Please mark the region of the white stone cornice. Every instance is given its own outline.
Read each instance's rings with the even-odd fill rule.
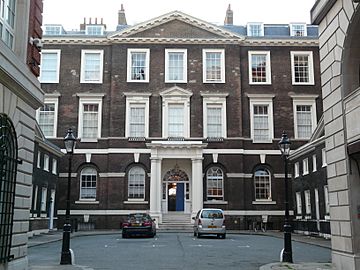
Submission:
[[[93,93],[85,92],[83,93],[77,93],[75,94],[76,96],[84,98],[84,97],[89,98],[101,98],[105,96],[105,93]]]
[[[153,93],[143,92],[123,92],[123,95],[127,97],[150,97],[152,94]]]
[[[245,93],[245,94],[248,98],[255,99],[271,99],[275,97],[275,94],[253,94]]]
[[[200,95],[203,97],[217,97],[224,98],[228,96],[230,94],[228,93],[215,93],[200,91]]]
[[[303,100],[315,99],[319,97],[319,95],[305,94],[298,94],[290,93],[288,94],[291,98],[299,100],[305,99]]]
[[[296,39],[281,38],[277,39],[247,39],[241,43],[242,45],[247,46],[251,45],[252,46],[307,46],[307,47],[311,46],[318,47],[319,43],[318,39]]]

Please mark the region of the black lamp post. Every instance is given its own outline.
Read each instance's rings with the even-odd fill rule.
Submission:
[[[74,137],[73,132],[71,128],[69,128],[65,137],[64,142],[69,161],[68,168],[68,178],[67,189],[66,208],[65,223],[64,221],[63,231],[62,248],[60,264],[72,264],[72,252],[70,249],[70,234],[71,230],[70,217],[70,204],[71,182],[71,174],[72,158],[76,142],[76,138]]]
[[[292,230],[289,218],[289,207],[288,174],[288,159],[290,151],[290,141],[285,131],[283,131],[282,136],[282,137],[279,143],[279,147],[281,151],[282,156],[284,160],[285,170],[285,211],[284,234],[284,249],[282,255],[282,262],[286,262],[293,263],[292,254],[291,231]]]

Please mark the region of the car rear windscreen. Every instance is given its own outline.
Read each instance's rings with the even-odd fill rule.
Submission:
[[[201,213],[201,218],[206,218],[221,219],[223,218],[223,214],[222,211],[216,210],[203,210],[202,215]]]

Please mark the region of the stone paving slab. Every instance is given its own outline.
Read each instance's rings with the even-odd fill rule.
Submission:
[[[260,270],[335,270],[334,266],[330,263],[298,263],[294,264],[286,263],[272,263],[260,267]]]

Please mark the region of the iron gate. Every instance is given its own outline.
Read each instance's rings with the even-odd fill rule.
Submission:
[[[18,158],[17,136],[13,125],[10,119],[4,114],[0,114],[0,233],[0,264],[11,260],[10,252],[11,244],[13,223],[16,177]]]

